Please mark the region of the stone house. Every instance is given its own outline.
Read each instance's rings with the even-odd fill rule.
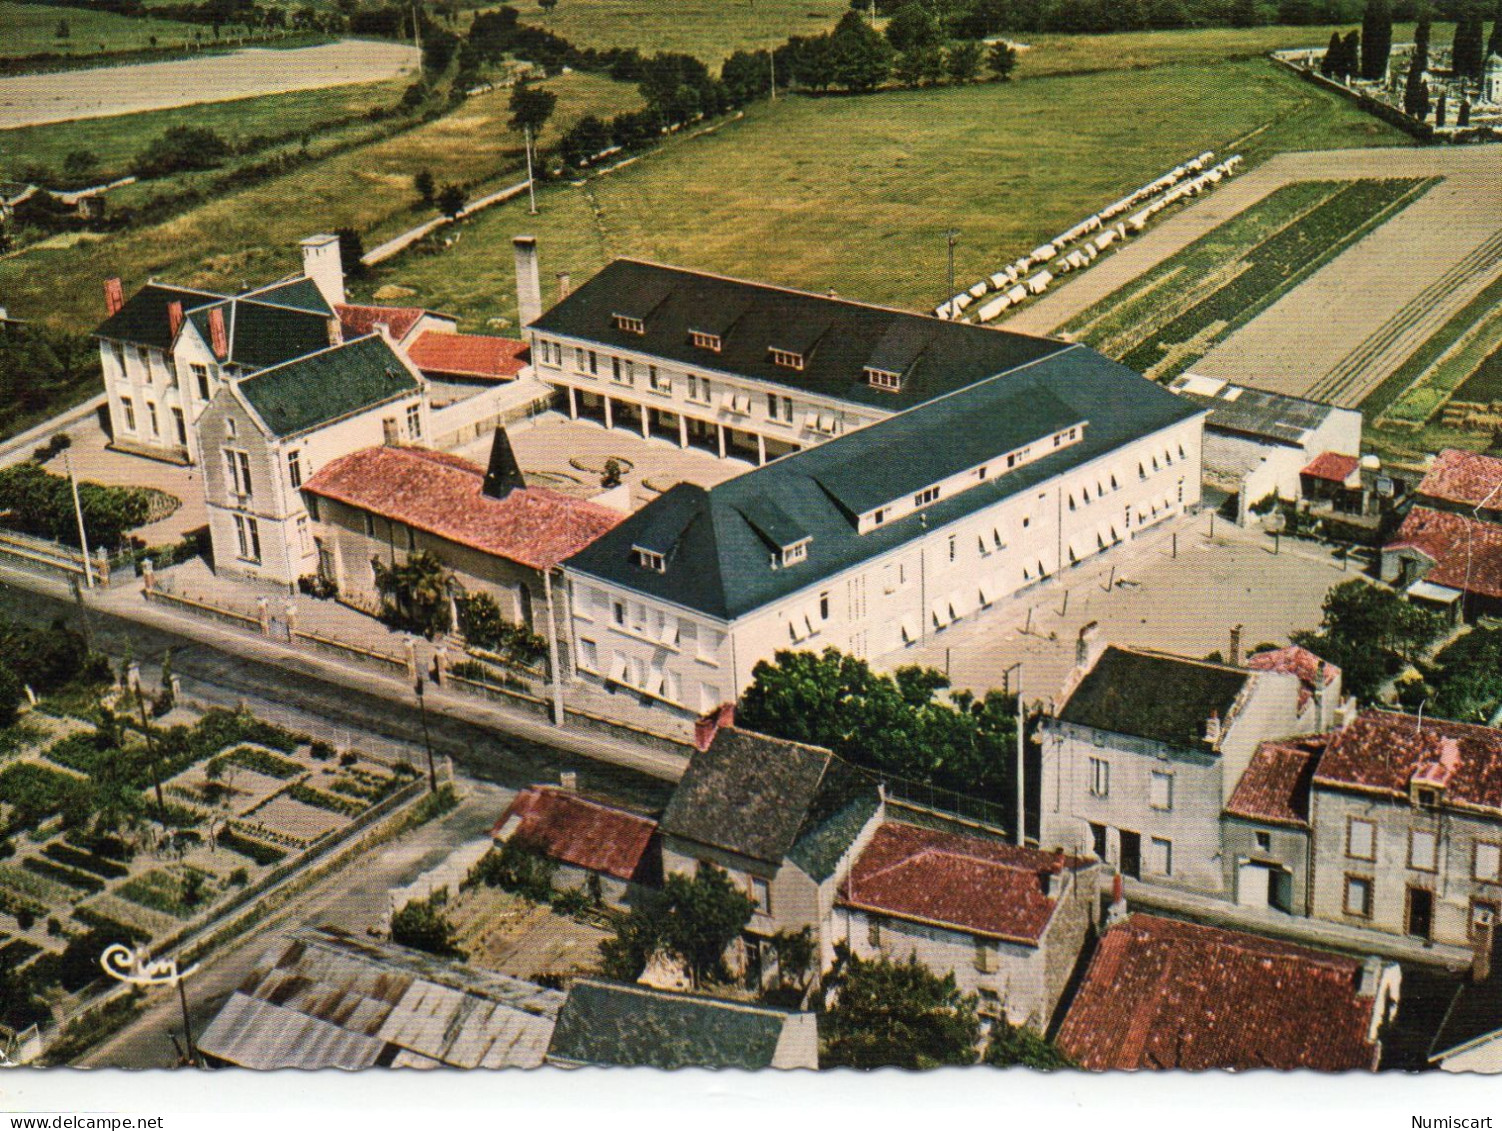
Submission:
[[[1322,738],[1262,742],[1226,804],[1221,829],[1225,894],[1240,906],[1308,916],[1311,833],[1309,822],[1309,789],[1324,742]]]
[[[1478,924],[1502,913],[1502,730],[1383,711],[1364,711],[1331,734],[1313,776],[1309,806],[1314,849],[1312,865],[1312,916],[1338,923],[1465,948],[1473,945]]]
[[[563,634],[569,625],[562,590],[553,572],[561,561],[613,528],[624,516],[612,509],[547,488],[527,486],[503,430],[497,429],[487,470],[458,457],[413,446],[363,446],[328,463],[303,483],[302,493],[314,518],[318,573],[346,597],[367,608],[380,606],[374,562],[395,566],[417,552],[431,552],[453,575],[453,593],[485,592],[495,599],[506,619],[545,634],[550,608],[555,633]]]
[[[301,486],[324,466],[354,450],[401,441],[420,443],[429,430],[425,381],[380,334],[374,334],[320,350],[221,385],[196,423],[197,450],[203,455],[203,483],[216,571],[291,587],[319,569],[319,553]]]
[[[1227,888],[1221,852],[1221,815],[1260,743],[1303,732],[1314,711],[1312,698],[1299,708],[1303,686],[1297,674],[1276,670],[1261,671],[1140,649],[1098,645],[1093,626],[1087,626],[1078,645],[1077,662],[1055,715],[1042,721],[1042,845],[1075,854],[1094,854],[1131,880],[1222,896]]]
[[[812,929],[819,972],[827,969],[835,956],[830,924],[837,893],[854,859],[874,834],[884,812],[885,802],[875,781],[821,749],[724,725],[704,750],[695,752],[660,821],[663,875],[692,874],[704,863],[721,868],[752,897],[757,907],[747,928],[747,961],[769,974],[770,950],[765,944],[775,933]]]
[[[983,1013],[1046,1032],[1099,913],[1097,861],[1011,845],[997,838],[916,825],[890,819],[883,822],[856,860],[838,893],[834,932],[857,957],[917,961],[938,975],[953,975],[962,992],[979,994]]]

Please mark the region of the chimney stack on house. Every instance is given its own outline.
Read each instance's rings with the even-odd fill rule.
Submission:
[[[319,234],[301,241],[304,275],[315,284],[326,302],[331,306],[341,305],[346,302],[344,275],[338,236],[329,234]]]
[[[1473,927],[1473,936],[1471,970],[1471,978],[1474,983],[1483,983],[1491,977],[1492,956],[1495,932],[1495,914],[1489,909],[1482,908],[1477,911]]]
[[[578,781],[577,772],[572,770],[565,770],[560,772],[560,788],[568,792],[577,792],[578,786]]]
[[[1336,706],[1333,716],[1333,729],[1338,730],[1342,729],[1356,717],[1357,711],[1356,701],[1353,696]]]
[[[568,298],[571,292],[571,274],[567,271],[559,271],[557,274],[558,292],[558,298],[560,302]]]
[[[1218,711],[1213,710],[1206,722],[1204,733],[1204,742],[1213,745],[1219,741],[1222,735],[1222,724]]]
[[[1230,629],[1228,655],[1227,662],[1230,666],[1239,667],[1242,663],[1242,638],[1243,624],[1237,624]]]
[[[1368,956],[1363,963],[1357,991],[1358,996],[1364,998],[1375,998],[1380,987],[1384,969],[1384,965],[1381,959],[1375,956]]]
[[[169,303],[167,310],[170,336],[175,340],[180,330],[184,320],[184,311],[182,302],[175,300]]]
[[[1075,667],[1082,670],[1091,669],[1103,650],[1098,621],[1091,621],[1080,629],[1076,646]]]
[[[209,311],[210,345],[216,359],[222,361],[226,359],[229,351],[227,331],[222,306],[214,306]]]
[[[381,321],[375,321],[373,324],[373,330],[384,340],[388,342],[393,342],[390,326],[387,322]]]
[[[1107,927],[1113,926],[1126,918],[1128,913],[1127,903],[1124,892],[1124,879],[1119,872],[1113,876],[1112,887],[1112,898],[1107,910]]]
[[[343,341],[343,328],[341,320],[335,316],[331,316],[326,321],[328,345],[332,347],[341,345]]]
[[[518,308],[518,328],[522,330],[542,316],[542,306],[537,243],[534,236],[520,235],[513,238]]]
[[[105,300],[108,313],[112,317],[124,306],[123,283],[117,276],[106,279],[104,286]]]

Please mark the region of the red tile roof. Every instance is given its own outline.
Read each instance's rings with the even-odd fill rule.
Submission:
[[[1394,541],[1384,546],[1384,553],[1406,548],[1418,549],[1436,563],[1422,578],[1427,582],[1488,597],[1502,598],[1502,525],[1479,521],[1457,514],[1414,505],[1397,532]]]
[[[1081,860],[984,839],[893,822],[883,823],[854,865],[840,893],[841,904],[855,909],[947,927],[959,931],[1037,945],[1050,922],[1057,901],[1044,894],[1045,876],[1085,865]]]
[[[336,304],[335,309],[346,337],[362,336],[373,332],[377,322],[386,323],[393,339],[400,341],[427,312],[423,307],[395,307],[371,305]]]
[[[1411,780],[1444,787],[1443,804],[1502,813],[1502,730],[1481,726],[1413,716],[1392,712],[1366,711],[1332,735],[1313,779],[1316,785],[1359,790],[1407,799]]]
[[[1228,815],[1269,823],[1308,828],[1308,789],[1326,739],[1313,739],[1262,743],[1250,761],[1226,806]]]
[[[1337,483],[1343,485],[1359,470],[1360,462],[1358,457],[1330,452],[1323,452],[1301,471],[1301,475]]]
[[[1328,687],[1340,676],[1340,669],[1324,661],[1314,653],[1305,648],[1296,645],[1254,654],[1247,659],[1245,665],[1249,670],[1282,672],[1296,676],[1302,684],[1297,704],[1301,712],[1312,696],[1312,692],[1321,686]],[[1320,673],[1323,664],[1323,679]]]
[[[533,846],[559,862],[629,881],[639,874],[658,823],[648,818],[597,803],[556,787],[532,787],[519,792],[492,830],[492,837],[504,836]]]
[[[423,449],[386,446],[361,450],[330,463],[302,486],[304,491],[397,521],[441,538],[541,570],[552,568],[617,525],[625,515],[588,501],[539,487],[518,488],[499,500],[483,495],[484,471],[460,458]]]
[[[1502,489],[1502,459],[1461,450],[1447,449],[1441,451],[1417,489],[1418,495],[1475,508],[1492,494],[1491,504],[1502,510]]]
[[[1105,934],[1057,1037],[1058,1048],[1088,1070],[1308,1068],[1322,1071],[1375,1070],[1377,1047],[1366,1039],[1375,1001],[1358,996],[1360,961],[1246,934],[1135,913]]]
[[[408,359],[424,372],[500,380],[514,378],[526,364],[527,342],[501,337],[425,331],[408,348]]]

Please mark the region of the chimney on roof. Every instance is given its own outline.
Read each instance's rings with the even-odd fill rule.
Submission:
[[[1113,877],[1111,902],[1108,907],[1107,914],[1107,926],[1113,926],[1126,918],[1128,913],[1127,903],[1124,892],[1124,879],[1118,871]]]
[[[1093,666],[1103,649],[1098,621],[1091,621],[1081,628],[1078,635],[1076,647],[1075,665],[1077,669],[1088,670]]]
[[[215,357],[222,362],[227,358],[229,350],[227,333],[222,306],[216,306],[211,308],[209,312],[210,344]]]
[[[104,286],[105,300],[108,313],[111,317],[120,311],[124,304],[123,285],[121,280],[117,276],[106,279]]]
[[[344,343],[342,321],[336,316],[330,316],[326,321],[327,336],[329,347],[338,346]]]
[[[571,274],[567,271],[559,271],[557,274],[558,292],[558,298],[560,302],[568,298],[571,292]]]
[[[1218,711],[1212,710],[1204,728],[1204,742],[1213,745],[1219,741],[1222,735],[1222,724]]]
[[[488,466],[482,486],[482,494],[492,499],[503,499],[513,491],[526,486],[525,479],[503,426],[497,426],[494,431]]]
[[[578,779],[577,772],[573,770],[565,770],[560,772],[560,788],[565,791],[572,793],[577,792],[578,786]]]
[[[1243,624],[1236,624],[1230,630],[1227,662],[1230,666],[1239,667],[1243,663],[1241,657]]]
[[[184,318],[183,302],[175,300],[170,302],[167,309],[170,335],[174,340],[181,328]]]
[[[695,721],[694,748],[701,752],[707,750],[722,727],[735,726],[735,704],[732,702],[724,704]]]
[[[523,330],[542,315],[542,307],[537,242],[534,236],[518,235],[513,238],[514,257],[516,278],[519,328]]]
[[[393,341],[390,326],[386,321],[375,321],[372,325],[373,331],[378,334],[381,338],[389,343]]]
[[[1375,998],[1380,987],[1384,969],[1384,965],[1381,959],[1375,956],[1368,956],[1363,963],[1357,991],[1359,997],[1366,998]]]
[[[1496,925],[1496,916],[1489,908],[1479,908],[1476,913],[1472,928],[1473,937],[1472,946],[1471,980],[1478,984],[1487,981],[1491,975],[1492,958]]]
[[[1349,697],[1335,708],[1332,721],[1333,729],[1338,730],[1342,729],[1355,719],[1357,712],[1356,699]]]
[[[346,303],[344,272],[342,262],[339,236],[330,234],[319,234],[301,241],[304,276],[313,282],[326,302],[332,307]]]

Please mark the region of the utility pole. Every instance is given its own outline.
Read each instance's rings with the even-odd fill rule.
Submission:
[[[944,302],[952,302],[955,293],[955,249],[959,232],[955,229],[949,229],[945,234],[948,250],[948,290]],[[951,321],[956,317],[957,313],[951,306],[950,311]]]
[[[1004,674],[1007,690],[1011,689],[1011,674],[1014,669],[1017,674],[1015,696],[1016,726],[1016,801],[1017,823],[1016,844],[1024,847],[1026,843],[1025,806],[1025,765],[1024,761],[1025,745],[1025,718],[1022,691],[1022,661],[1018,661],[1006,670]]]
[[[537,214],[533,168],[532,145],[530,124],[524,127],[527,169],[529,204],[529,211],[532,216]]]
[[[87,540],[77,481],[73,471],[69,451],[64,449],[65,466],[70,483],[80,543],[84,576],[87,587],[92,589],[94,584],[89,545]]]
[[[775,102],[776,96],[775,52],[775,43],[773,47],[769,51],[770,89],[770,96],[769,101]]]
[[[160,766],[158,762],[147,711],[145,694],[137,685],[136,692],[140,711],[143,734],[147,745],[148,758],[151,764],[154,789],[159,811],[159,817],[165,828],[166,822],[165,804],[160,774]]]
[[[566,720],[557,637],[557,632],[551,583],[551,570],[544,570],[544,579],[546,612],[548,623],[547,640],[549,652],[549,673],[551,678],[554,725],[561,727],[566,724]]]
[[[415,692],[419,706],[423,736],[427,756],[430,784],[430,793],[436,793],[438,789],[433,751],[431,743],[425,704],[423,676],[419,676],[414,685]]]

